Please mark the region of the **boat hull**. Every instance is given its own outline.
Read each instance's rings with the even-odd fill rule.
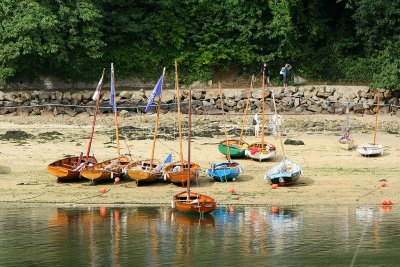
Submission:
[[[226,163],[215,164],[211,164],[211,168],[207,170],[207,174],[216,181],[223,182],[231,181],[241,174],[242,170],[242,168],[240,164],[236,162],[224,162]]]
[[[138,183],[141,182],[153,182],[162,177],[163,173],[156,170],[156,168],[160,163],[160,162],[153,160],[151,163],[151,159],[146,159],[148,160],[138,161],[133,163],[129,165],[127,172],[127,176]]]
[[[357,147],[357,151],[363,156],[367,157],[372,156],[382,156],[384,151],[383,148],[383,146],[379,144],[367,143],[366,144],[362,144]]]
[[[352,150],[354,147],[354,140],[352,139],[344,139],[346,140],[341,139],[340,141],[339,139],[339,143],[338,146],[340,149],[347,150]]]
[[[48,172],[57,177],[58,181],[61,182],[66,181],[77,180],[81,178],[80,171],[87,168],[88,164],[97,164],[96,157],[90,156],[87,161],[82,159],[82,157],[71,157],[62,159],[49,164],[47,168]]]
[[[246,156],[254,160],[262,161],[270,159],[276,156],[276,148],[273,144],[267,143],[262,144],[264,143],[258,142],[260,143],[255,143],[250,145],[246,151]]]
[[[206,213],[210,213],[215,210],[216,206],[216,200],[211,197],[201,194],[194,192],[190,192],[188,199],[186,191],[185,191],[178,194],[173,197],[173,207],[180,212],[200,214]]]
[[[231,158],[244,158],[245,156],[245,152],[248,146],[248,145],[246,142],[238,140],[228,140],[228,147]],[[228,154],[227,150],[226,141],[221,141],[218,146],[219,151],[223,154],[226,155]]]
[[[302,169],[300,165],[288,159],[285,159],[268,169],[265,174],[264,177],[270,184],[277,184],[281,186],[286,186],[294,184],[301,176],[302,174]]]
[[[165,174],[163,179],[168,180],[173,183],[179,183],[183,184],[187,182],[188,178],[188,163],[189,162],[185,161],[183,163],[179,162],[176,162],[171,164],[166,167],[165,166],[164,172]],[[196,179],[199,175],[201,170],[200,166],[196,164],[191,162],[190,167],[190,171],[189,180],[192,181]]]
[[[126,157],[119,157],[121,158],[116,158],[104,161],[86,169],[80,172],[83,177],[92,181],[92,182],[97,181],[104,180],[111,180],[124,174],[124,169],[130,164],[130,159]]]

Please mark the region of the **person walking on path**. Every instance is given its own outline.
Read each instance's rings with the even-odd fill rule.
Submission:
[[[283,82],[285,89],[288,85],[288,80],[290,73],[291,68],[292,68],[290,64],[286,63],[284,67],[281,68],[280,74],[283,75]]]
[[[260,122],[258,117],[258,113],[255,113],[254,117],[253,118],[252,123],[254,127],[255,135],[255,137],[259,137],[260,135]]]

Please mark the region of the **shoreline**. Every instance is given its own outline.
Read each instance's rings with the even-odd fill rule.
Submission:
[[[301,146],[285,145],[286,156],[303,166],[304,174],[295,185],[273,189],[263,178],[263,174],[267,168],[279,161],[280,153],[279,141],[268,135],[264,138],[269,142],[273,142],[278,148],[278,157],[272,160],[260,163],[246,159],[236,160],[244,166],[244,173],[234,182],[223,183],[215,182],[204,173],[211,161],[223,161],[224,157],[218,150],[216,145],[224,136],[211,132],[212,137],[198,137],[215,125],[221,125],[220,117],[194,115],[195,135],[192,146],[192,160],[203,168],[197,186],[194,182],[191,190],[212,196],[217,199],[217,205],[256,206],[268,205],[297,206],[379,205],[383,199],[390,199],[395,204],[400,202],[400,190],[399,171],[397,162],[400,155],[399,133],[391,134],[379,131],[390,124],[399,125],[400,119],[394,116],[381,115],[378,131],[378,142],[384,145],[385,151],[384,156],[372,158],[364,158],[355,151],[338,150],[337,144],[341,132],[334,129],[344,121],[343,116],[322,115],[286,116],[285,137],[304,141],[305,145]],[[138,187],[134,181],[124,181],[114,185],[107,183],[91,186],[89,181],[66,183],[57,183],[55,178],[46,171],[48,164],[68,154],[74,155],[86,150],[91,118],[82,117],[74,120],[64,117],[17,117],[1,116],[0,136],[11,130],[19,130],[31,134],[32,138],[21,140],[0,140],[0,174],[2,194],[0,196],[0,207],[91,207],[109,206],[127,207],[134,206],[169,206],[174,195],[184,190],[181,186],[160,182]],[[113,125],[112,118],[107,116],[100,116],[98,120],[92,148],[97,158],[101,161],[115,155],[115,148],[111,135]],[[121,143],[123,153],[130,151],[134,160],[148,158],[151,139],[138,140],[142,133],[137,131],[129,138],[127,127],[121,134],[126,138]],[[178,140],[173,140],[167,135],[170,131],[174,132],[174,116],[161,115],[160,126],[172,128],[164,132],[165,138],[157,139],[156,154],[161,160],[171,149],[175,152],[178,148]],[[372,140],[371,126],[375,116],[351,117],[354,128],[353,136],[357,145]],[[142,126],[144,128],[152,127],[154,116],[135,115],[127,118],[122,118],[120,127]],[[241,116],[229,116],[228,121],[229,129],[240,126]],[[62,133],[56,138],[48,138],[48,132]],[[251,136],[245,136],[245,140],[250,143],[259,140]],[[112,188],[108,193],[100,194],[101,187]],[[307,130],[306,126],[316,122],[314,130]],[[328,126],[325,130],[318,131],[321,122]],[[388,182],[386,187],[379,186],[383,178]],[[230,188],[234,188],[237,194],[230,194]],[[151,136],[150,131],[143,134]],[[184,148],[187,143],[184,137]],[[233,134],[227,138],[235,138]],[[182,152],[186,155],[187,149]]]

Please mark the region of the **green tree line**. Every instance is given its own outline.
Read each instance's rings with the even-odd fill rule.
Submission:
[[[216,74],[235,70],[238,75],[248,75],[259,72],[261,64],[267,62],[271,78],[278,79],[280,67],[287,63],[292,64],[294,73],[310,80],[350,83],[369,84],[375,87],[395,89],[400,87],[399,67],[400,63],[400,0],[255,0],[251,1],[239,0],[69,0],[1,0],[0,8],[0,82],[11,82],[21,78],[34,79],[43,75],[52,75],[64,79],[90,81],[97,79],[102,68],[113,61],[117,67],[119,79],[134,77],[148,78],[161,73],[163,65],[172,70],[175,59],[179,62],[180,75],[186,82],[212,79]]]

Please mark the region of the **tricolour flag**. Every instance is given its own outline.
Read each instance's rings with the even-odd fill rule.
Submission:
[[[111,87],[110,98],[110,104],[113,108],[114,112],[118,111],[117,110],[115,99],[115,89],[114,72],[113,63],[111,63],[111,82],[110,89]]]
[[[163,79],[165,72],[165,67],[163,70],[163,73],[155,86],[153,90],[151,95],[150,96],[147,104],[145,110],[145,112],[148,112],[150,108],[152,103],[153,103],[154,99],[156,96],[161,97],[163,84]]]
[[[104,70],[100,80],[99,81],[96,89],[93,95],[92,99],[95,101],[96,101],[99,95],[101,86],[102,86],[104,75]]]
[[[164,161],[155,169],[159,172],[166,163],[172,163],[172,152],[170,152],[164,160]]]

